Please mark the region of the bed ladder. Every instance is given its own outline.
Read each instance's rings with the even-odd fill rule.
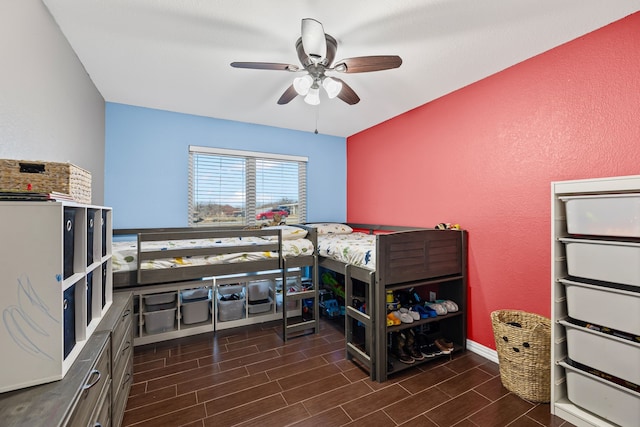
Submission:
[[[283,321],[283,339],[286,343],[290,336],[294,334],[298,335],[302,331],[313,329],[315,334],[319,334],[319,321],[320,315],[319,311],[318,272],[317,257],[315,254],[311,273],[312,285],[312,289],[293,293],[289,293],[286,279],[288,271],[287,260],[283,258],[282,281],[283,285],[282,290],[283,299],[282,303]],[[287,303],[297,301],[300,307],[301,311],[302,320],[298,319],[292,320],[287,313]],[[304,318],[304,305],[303,300],[312,300],[312,316],[309,320]]]
[[[375,284],[375,272],[368,273],[368,280],[365,281],[365,292],[364,299],[366,303],[366,312],[363,312],[353,306],[353,279],[351,273],[351,265],[347,264],[344,269],[345,285],[345,328],[346,350],[346,359],[351,360],[356,359],[369,370],[372,381],[376,379],[375,352],[374,334],[375,330],[375,294],[374,290]],[[354,321],[360,322],[364,327],[365,332],[364,339],[364,345],[354,342]]]

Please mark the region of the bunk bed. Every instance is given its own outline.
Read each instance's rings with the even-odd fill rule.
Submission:
[[[182,289],[187,282],[192,284],[204,278],[225,278],[228,283],[230,277],[252,279],[267,272],[283,281],[283,290],[292,272],[310,268],[312,285],[317,282],[317,259],[313,241],[305,237],[308,232],[298,227],[283,225],[258,229],[210,227],[184,228],[113,229],[112,277],[114,289],[132,290],[142,293],[149,289]],[[286,310],[287,304],[283,301],[284,333],[285,341],[291,333],[313,328],[318,332],[318,315],[312,320],[290,324]],[[313,286],[307,291],[298,293],[291,298],[313,298],[317,302],[317,286]]]
[[[365,224],[316,223],[305,225],[318,254],[318,266],[322,269],[340,274],[344,276],[345,328],[347,359],[356,360],[369,370],[372,379],[384,381],[390,373],[387,354],[387,333],[401,330],[408,325],[386,327],[386,292],[421,287],[426,290],[437,289],[439,298],[443,297],[457,300],[460,307],[459,312],[434,319],[419,320],[414,326],[442,320],[446,318],[456,318],[451,324],[444,326],[445,332],[450,335],[459,349],[466,349],[466,264],[467,244],[466,231],[456,230],[446,230]],[[366,311],[352,306],[355,281],[364,284],[364,295],[356,295],[366,302]],[[354,339],[354,327],[356,323],[364,326],[364,343]],[[403,366],[396,366],[394,371],[398,371]]]

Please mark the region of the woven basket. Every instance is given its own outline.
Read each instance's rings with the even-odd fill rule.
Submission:
[[[525,400],[536,402],[550,402],[550,376],[551,372],[550,363],[551,331],[549,319],[539,315],[517,310],[499,310],[491,313],[492,326],[498,355],[501,380],[504,387]]]
[[[70,163],[62,163],[0,159],[0,191],[14,191],[23,192],[30,191],[36,193],[52,193],[56,192],[70,195],[72,199],[80,203],[91,204],[91,173]]]

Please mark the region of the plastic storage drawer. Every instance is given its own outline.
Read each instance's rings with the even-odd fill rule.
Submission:
[[[248,307],[248,313],[251,314],[255,314],[267,312],[271,310],[272,308],[272,301],[270,297],[269,297],[263,302],[257,303],[253,303],[249,300]]]
[[[564,326],[566,331],[568,355],[570,359],[617,377],[622,378],[636,384],[640,384],[640,343],[635,343],[629,340],[591,330],[568,322],[563,320],[559,322]]]
[[[569,365],[565,362],[559,362],[565,369],[567,384],[567,391],[568,399],[576,405],[614,423],[624,426],[637,426],[640,409],[640,394],[631,390]]]
[[[146,307],[150,306],[166,304],[175,302],[176,296],[176,292],[167,292],[165,293],[151,294],[143,295],[144,300]]]
[[[572,276],[640,287],[640,243],[561,238],[560,241],[564,243],[566,247],[567,265],[568,273]]]
[[[235,300],[226,300],[218,299],[218,317],[220,321],[228,321],[242,319],[244,316],[244,304],[245,300],[243,296],[239,299]]]
[[[607,327],[635,335],[640,335],[640,292],[635,292],[587,284],[560,278],[561,283],[565,286],[568,315],[573,318]]]
[[[176,308],[174,308],[143,313],[144,315],[144,324],[146,333],[153,334],[174,330],[175,328]]]
[[[183,301],[181,307],[182,322],[185,324],[191,324],[204,322],[209,320],[209,311],[210,298],[191,301]]]
[[[627,193],[629,194],[609,194],[559,197],[565,203],[568,233],[575,234],[626,237],[640,237],[640,194]]]
[[[258,281],[250,282],[247,287],[248,287],[248,300],[251,304],[252,301],[260,301],[267,300],[270,295],[270,289],[273,282],[268,280],[260,280]]]

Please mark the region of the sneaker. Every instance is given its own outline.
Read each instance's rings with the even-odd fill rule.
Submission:
[[[453,350],[453,343],[450,341],[446,340],[443,338],[437,338],[434,343],[441,352],[443,354],[450,354]]]
[[[443,354],[441,350],[433,343],[430,343],[420,348],[421,353],[427,358],[432,358],[439,355]]]

